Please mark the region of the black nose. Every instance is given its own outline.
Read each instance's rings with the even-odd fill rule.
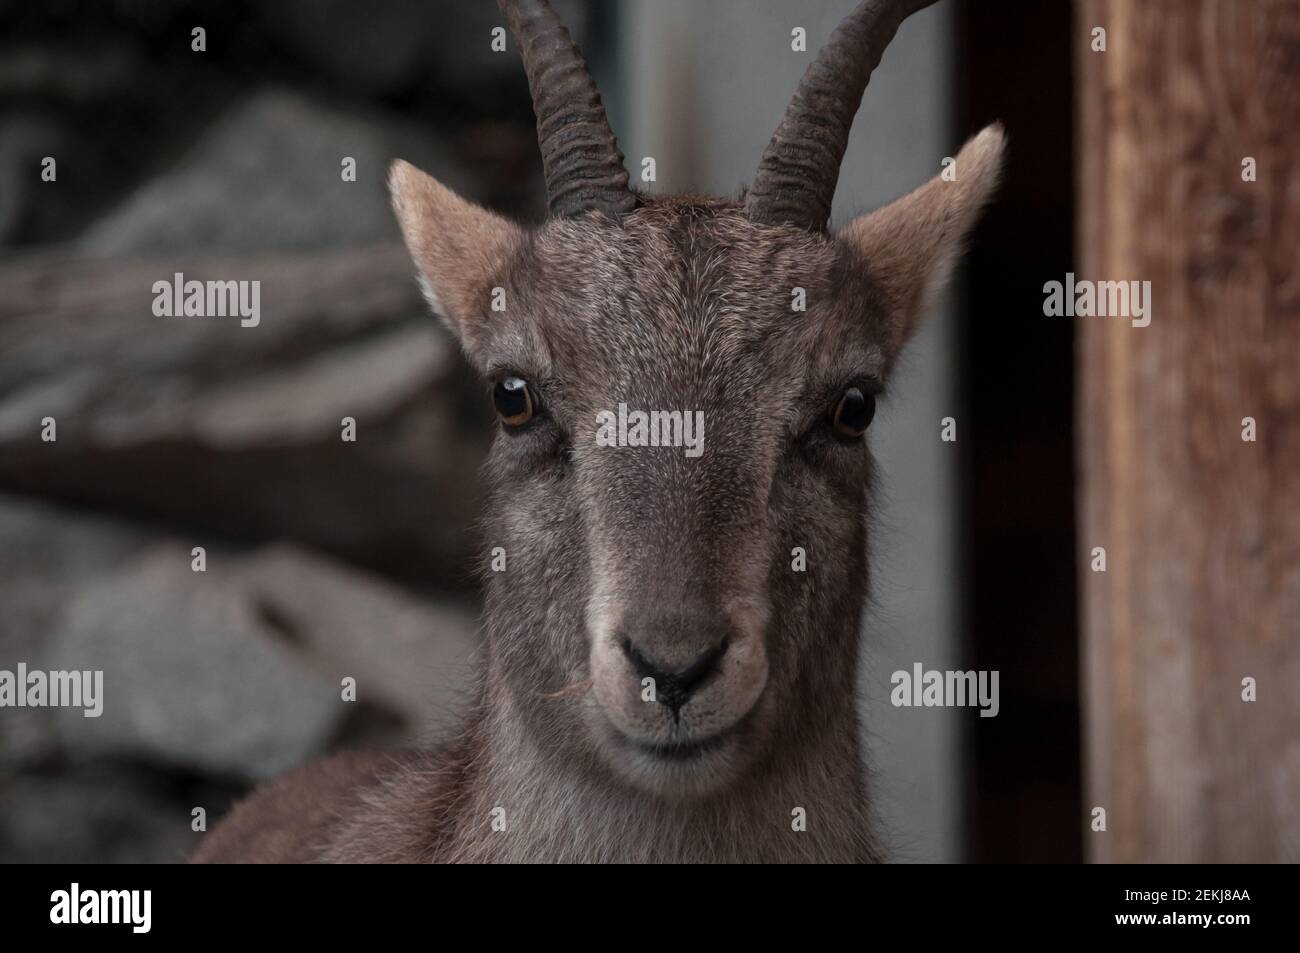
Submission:
[[[727,650],[730,641],[726,637],[683,667],[670,667],[652,658],[643,652],[628,638],[622,640],[622,649],[640,678],[650,677],[654,680],[655,700],[669,708],[677,721],[680,710],[697,690],[704,686],[717,669],[719,662]]]

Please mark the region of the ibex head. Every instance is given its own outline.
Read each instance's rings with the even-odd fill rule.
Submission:
[[[949,268],[998,176],[1003,136],[992,126],[968,143],[956,159],[957,172],[830,233],[829,210],[851,124],[873,68],[904,17],[934,0],[866,0],[844,20],[809,69],[761,160],[754,182],[740,200],[652,197],[633,192],[597,90],[575,45],[545,0],[499,0],[519,46],[532,92],[552,214],[544,224],[526,229],[468,202],[404,162],[391,170],[395,207],[430,300],[491,384],[502,426],[485,468],[492,486],[485,542],[504,549],[505,571],[488,573],[489,694],[526,724],[530,743],[583,756],[565,762],[607,772],[666,797],[692,798],[725,788],[790,744],[833,729],[851,703],[857,632],[865,587],[865,495],[871,464],[864,434],[896,357]],[[672,436],[703,412],[703,453],[679,446],[607,446],[600,433],[621,410],[680,412],[654,420],[655,437]]]

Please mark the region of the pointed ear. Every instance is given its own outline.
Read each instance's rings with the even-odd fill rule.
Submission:
[[[489,317],[492,287],[500,282],[524,234],[519,226],[456,195],[430,176],[400,159],[391,166],[389,184],[393,204],[407,246],[419,271],[422,288],[433,309],[445,320],[467,351],[477,346]]]
[[[920,317],[939,295],[962,251],[964,240],[996,187],[1000,176],[1005,138],[1000,123],[987,127],[963,146],[954,163],[927,184],[884,207],[855,219],[840,230],[838,235],[857,249],[890,303],[894,316],[892,349],[900,349],[919,324]]]

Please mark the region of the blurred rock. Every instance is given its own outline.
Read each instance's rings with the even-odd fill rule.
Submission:
[[[474,194],[468,178],[426,127],[385,117],[373,109],[364,116],[345,113],[290,90],[260,90],[219,118],[174,165],[159,173],[86,231],[77,244],[88,253],[166,255],[190,252],[339,247],[400,239],[400,233],[391,210],[386,182],[390,163],[403,157],[466,195]],[[342,158],[355,159],[357,181],[342,181]]]
[[[209,826],[224,812],[238,791],[227,785],[178,776],[137,763],[94,762],[87,764],[59,764],[57,768],[15,776],[0,788],[0,857],[7,863],[176,863],[188,856],[203,835],[191,829],[193,807],[206,809]]]
[[[166,65],[126,29],[97,31],[86,21],[99,18],[104,11],[82,7],[51,18],[52,37],[10,36],[0,27],[0,201],[0,245],[66,240],[103,214],[146,177],[180,153],[230,99],[229,80],[201,70],[193,58]],[[57,161],[57,178],[53,182],[42,179],[42,159],[48,155]],[[42,15],[53,13],[45,4]]]
[[[191,541],[168,540],[158,532],[14,497],[0,496],[0,640],[0,666],[104,671],[104,714],[87,719],[80,709],[6,709],[0,719],[0,770],[17,774],[70,755],[78,761],[126,758],[191,775],[260,779],[307,760],[341,738],[391,745],[438,741],[470,698],[469,663],[476,640],[473,614],[418,598],[394,585],[296,546],[280,543],[251,552],[209,546],[205,573],[191,571]],[[356,679],[357,703],[341,701],[340,682],[347,675]]]
[[[51,183],[42,183],[40,176],[43,157],[61,155],[60,147],[65,142],[61,130],[47,119],[20,113],[0,117],[0,180],[6,184],[0,191],[0,246],[13,243],[21,237],[30,219],[39,214],[42,185],[48,193]]]
[[[41,501],[0,494],[0,605],[5,609],[0,615],[0,659],[37,647],[65,606],[68,592],[99,580],[146,547],[154,536],[147,530],[90,513],[64,509]]]
[[[478,510],[478,485],[473,476],[490,435],[489,412],[480,387],[420,297],[408,256],[399,245],[327,253],[139,262],[76,258],[57,253],[31,256],[0,272],[0,486],[114,509],[122,513],[161,519],[192,531],[250,540],[294,539],[428,587],[460,591],[471,583],[466,528]],[[236,318],[161,318],[152,313],[154,281],[171,281],[175,271],[197,279],[261,280],[261,324],[245,329]],[[41,441],[41,420],[56,418],[57,441]],[[356,419],[356,442],[341,440],[341,419]]]
[[[310,66],[332,80],[370,94],[384,95],[398,92],[419,82],[436,62],[439,51],[437,40],[450,20],[459,22],[467,17],[478,19],[496,14],[495,4],[471,4],[425,0],[386,0],[360,5],[350,0],[285,0],[265,7],[261,14],[268,34]]]
[[[280,640],[278,631],[262,619],[220,554],[211,553],[208,572],[192,572],[187,543],[160,544],[109,577],[77,591],[39,659],[42,669],[104,671],[103,713],[91,719],[79,708],[57,709],[56,721],[65,749],[82,755],[129,757],[226,776],[262,779],[276,775],[321,753],[348,713],[337,686],[312,670]]]
[[[381,579],[351,570],[292,545],[275,545],[252,554],[238,565],[242,584],[263,617],[278,628],[283,636],[334,682],[347,675],[357,680],[358,699],[373,702],[399,715],[416,741],[433,742],[454,724],[472,696],[472,657],[476,641],[477,620],[468,612],[417,599]]]
[[[114,521],[21,498],[0,495],[0,632],[0,667],[12,670],[18,661],[36,660],[75,592],[99,581],[146,548],[154,537],[149,532]],[[0,715],[0,772],[50,757],[58,748],[58,737],[49,711],[41,709],[5,709]]]
[[[491,50],[492,29],[505,25],[495,3],[454,0],[379,0],[362,5],[350,0],[286,0],[258,9],[268,34],[316,71],[342,85],[369,95],[385,95],[429,89],[464,100],[495,94],[505,85],[517,85],[523,75],[512,37],[504,53]],[[581,46],[588,42],[589,6],[577,0],[558,0],[555,6],[570,33]]]

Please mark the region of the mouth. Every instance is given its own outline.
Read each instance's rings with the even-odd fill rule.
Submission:
[[[661,743],[649,743],[628,741],[636,751],[661,761],[681,763],[700,759],[720,749],[726,742],[730,731],[725,731],[719,734],[700,740],[686,740]]]
[[[751,719],[748,714],[738,722],[704,737],[692,736],[671,737],[665,740],[641,740],[620,733],[624,747],[637,755],[643,763],[676,767],[689,770],[706,762],[726,761],[735,751],[737,743],[745,732]]]
[[[657,737],[638,738],[607,724],[606,737],[610,746],[611,764],[624,778],[635,786],[670,799],[702,797],[712,795],[735,781],[748,763],[753,752],[750,725],[751,719],[747,716],[722,730],[705,735],[688,732],[675,732]]]

